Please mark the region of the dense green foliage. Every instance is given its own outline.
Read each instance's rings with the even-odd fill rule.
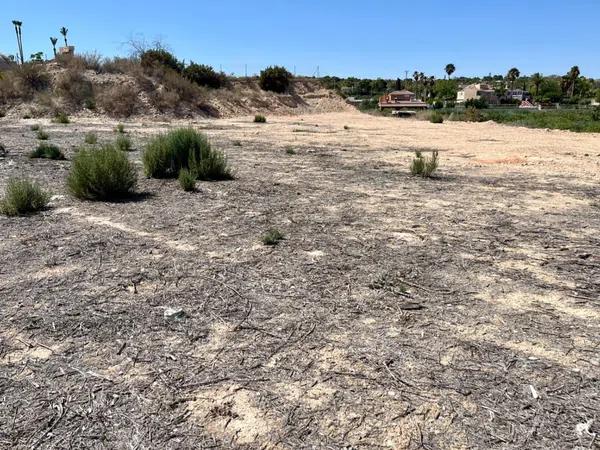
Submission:
[[[254,120],[255,123],[266,123],[267,121],[266,117],[263,115],[255,115]]]
[[[483,99],[468,99],[470,100],[466,100],[464,104],[465,108],[485,109],[489,107],[488,103]]]
[[[212,88],[220,88],[226,85],[226,76],[222,73],[217,73],[211,66],[198,64],[191,62],[183,71],[184,76],[191,81],[201,86],[204,86]]]
[[[29,158],[41,158],[57,160],[64,160],[65,156],[59,148],[58,146],[51,144],[45,143],[41,143],[38,147],[29,154]]]
[[[141,54],[140,61],[143,68],[148,69],[159,67],[169,68],[179,73],[183,72],[184,64],[177,59],[173,54],[163,49],[151,49],[145,51]]]
[[[134,167],[125,153],[119,150],[112,145],[106,145],[98,149],[80,149],[73,159],[72,166],[66,183],[70,191],[76,198],[92,200],[112,200],[125,198],[133,194],[137,181],[137,175]]]
[[[206,180],[214,180],[231,179],[232,175],[225,156],[220,152],[212,148],[206,136],[190,128],[182,128],[158,136],[151,140],[146,147],[142,158],[146,175],[155,178],[177,178],[181,169],[189,169],[197,179]]]
[[[42,210],[47,206],[50,200],[50,195],[42,190],[40,186],[26,179],[18,179],[14,178],[9,180],[4,197],[0,201],[0,213],[9,216],[14,216],[27,214]]]
[[[288,70],[283,67],[277,66],[273,66],[265,69],[260,73],[259,83],[262,89],[266,91],[270,91],[278,93],[283,93],[287,92],[293,76]]]
[[[411,164],[410,170],[413,175],[419,176],[427,178],[432,176],[439,166],[438,154],[437,150],[432,152],[432,156],[428,158],[423,155],[421,151],[415,151],[415,157]]]

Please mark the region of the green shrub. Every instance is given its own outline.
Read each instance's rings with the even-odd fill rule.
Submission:
[[[295,149],[291,146],[286,146],[285,150],[286,154],[291,155],[295,155],[296,153]]]
[[[30,158],[41,158],[57,160],[62,160],[66,159],[64,155],[58,146],[52,144],[42,143],[33,151],[29,155]]]
[[[98,149],[80,149],[74,157],[71,169],[67,179],[67,186],[72,195],[80,199],[97,200],[110,200],[126,198],[134,193],[137,180],[137,175],[134,167],[125,153],[119,150],[112,145],[105,145]]]
[[[438,112],[435,112],[431,114],[430,118],[430,122],[436,124],[440,124],[444,122],[444,118],[442,114]]]
[[[266,123],[267,121],[266,117],[263,115],[255,115],[254,120],[255,123]]]
[[[466,108],[485,109],[489,107],[488,102],[484,99],[467,99],[464,104]]]
[[[125,134],[120,134],[117,138],[115,142],[115,146],[120,150],[126,152],[132,151],[133,150],[132,145],[130,138],[124,135]]]
[[[39,128],[36,135],[38,140],[48,140],[49,138],[49,134],[46,132],[40,129]]]
[[[183,128],[170,131],[169,133],[157,136],[148,143],[142,157],[146,175],[155,178],[174,178],[178,176],[181,169],[190,169],[198,179],[209,180],[231,179],[232,175],[225,157],[222,153],[212,148],[206,136],[190,128]]]
[[[482,116],[480,111],[476,108],[472,107],[468,107],[465,111],[464,117],[466,121],[471,122],[481,122],[482,120]]]
[[[96,134],[92,132],[90,132],[86,134],[84,140],[85,143],[90,145],[94,145],[97,143],[98,139]]]
[[[144,51],[141,55],[140,60],[141,66],[145,69],[150,69],[158,67],[167,67],[179,73],[183,72],[183,63],[177,60],[177,58],[171,53],[163,49],[151,49]]]
[[[600,121],[600,106],[596,106],[592,111],[592,120],[595,121]]]
[[[70,120],[67,114],[63,112],[58,112],[55,116],[53,120],[54,123],[66,124],[70,123]]]
[[[183,169],[179,171],[179,176],[178,178],[180,185],[184,191],[189,192],[194,191],[196,186],[196,177],[194,173],[187,169]]]
[[[8,183],[4,197],[0,202],[0,213],[9,216],[14,216],[26,214],[42,210],[46,207],[50,200],[50,195],[42,190],[40,186],[26,179],[20,179],[12,178]]]
[[[287,91],[293,78],[292,74],[283,67],[277,66],[272,66],[261,71],[259,82],[261,88],[266,91],[272,91],[278,93],[283,93]]]
[[[119,123],[115,128],[114,132],[121,133],[121,134],[125,133],[125,128],[124,124]]]
[[[431,158],[424,157],[421,151],[417,150],[415,153],[415,157],[412,162],[410,169],[412,174],[415,175],[425,177],[431,177],[437,169],[439,164],[437,151],[433,151]]]
[[[271,246],[275,246],[279,244],[280,241],[284,239],[284,235],[279,230],[275,229],[270,229],[263,235],[262,240],[263,244]]]
[[[40,129],[40,125],[38,124],[35,124],[31,125],[30,129],[33,131],[39,131]]]
[[[205,65],[201,65],[191,62],[183,71],[184,76],[191,81],[199,85],[217,89],[223,87],[226,83],[226,76],[222,73],[217,73],[211,66]]]

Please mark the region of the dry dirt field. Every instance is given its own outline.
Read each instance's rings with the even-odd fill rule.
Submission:
[[[29,160],[26,155],[37,143],[29,125],[40,121],[0,119],[0,139],[11,153],[0,161],[0,191],[12,174],[27,174],[56,194],[50,208],[37,216],[0,219],[0,448],[83,449],[600,449],[600,311],[600,135],[514,128],[488,123],[433,123],[344,113],[269,118],[267,125],[253,124],[250,118],[197,121],[190,124],[208,133],[216,146],[227,153],[237,176],[232,182],[199,183],[199,193],[182,193],[176,181],[140,179],[141,196],[131,203],[84,203],[67,196],[64,184],[70,161]],[[87,131],[96,130],[101,140],[114,139],[113,122],[76,119],[70,125],[43,125],[70,158]],[[413,178],[407,169],[415,149],[439,149],[442,163],[436,179]],[[147,137],[183,123],[130,122],[125,125],[138,150],[129,156],[137,162]],[[278,247],[263,246],[260,235],[275,226],[287,237]],[[184,308],[185,317],[177,321],[163,318],[166,307]]]

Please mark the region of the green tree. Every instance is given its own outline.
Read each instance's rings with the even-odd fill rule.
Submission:
[[[68,47],[67,37],[68,31],[68,29],[63,26],[60,30],[60,34],[63,36],[65,44],[65,47]]]
[[[54,37],[50,37],[50,39],[53,49],[54,56],[56,57],[57,53],[56,49],[56,45],[58,41],[58,38]]]
[[[520,71],[516,68],[511,68],[508,72],[506,78],[509,82],[511,86],[511,90],[514,90],[514,84],[516,81],[520,76]]]
[[[454,64],[450,63],[451,64],[447,64],[445,68],[445,72],[447,73],[448,77],[448,79],[450,79],[452,74],[456,71],[456,68]]]
[[[531,77],[531,82],[532,84],[535,88],[535,96],[537,97],[539,93],[539,89],[541,84],[543,81],[543,76],[539,73],[534,73]]]
[[[580,70],[578,66],[573,66],[568,73],[566,77],[566,81],[568,82],[569,86],[569,96],[571,99],[574,95],[575,89],[576,80],[577,81],[580,75]]]
[[[397,78],[395,82],[395,90],[402,90],[403,88],[402,80],[399,78]]]
[[[13,20],[12,22],[15,28],[15,30],[17,38],[18,48],[21,64],[24,64],[24,58],[22,42],[22,22],[17,20]]]

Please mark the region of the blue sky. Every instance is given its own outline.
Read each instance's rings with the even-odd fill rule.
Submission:
[[[15,53],[16,45],[12,19],[22,19],[25,56],[40,50],[51,55],[50,36],[61,37],[57,30],[64,25],[69,29],[69,40],[80,51],[96,51],[104,55],[128,54],[123,42],[132,36],[143,35],[149,40],[160,36],[180,58],[210,64],[229,73],[243,74],[247,63],[249,73],[255,73],[267,65],[279,64],[306,75],[313,75],[319,65],[321,75],[393,78],[417,70],[440,77],[446,64],[452,61],[457,67],[456,75],[485,75],[489,73],[505,73],[514,65],[524,73],[564,74],[573,65],[579,65],[583,75],[600,78],[600,35],[599,31],[600,0],[379,0],[251,0],[174,0],[90,1],[82,0],[54,1],[0,0],[0,53]]]

